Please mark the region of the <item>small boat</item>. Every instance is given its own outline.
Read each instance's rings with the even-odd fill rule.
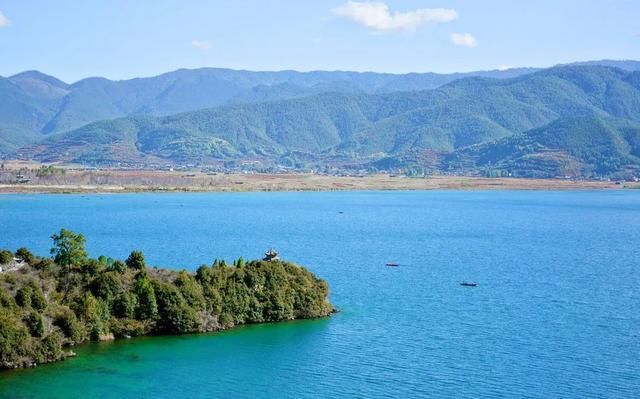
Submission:
[[[462,286],[470,287],[474,287],[478,286],[478,284],[474,282],[463,282],[459,284]]]
[[[398,267],[399,265],[399,263],[391,262],[389,262],[385,264],[386,266],[393,267]]]

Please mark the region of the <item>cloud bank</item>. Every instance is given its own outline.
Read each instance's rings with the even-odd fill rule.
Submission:
[[[1,10],[0,13],[0,28],[9,26],[11,22],[10,21],[2,12]]]
[[[471,33],[455,33],[451,35],[451,42],[457,46],[470,47],[475,47],[479,44],[477,40]]]
[[[385,3],[379,2],[361,2],[349,0],[346,4],[337,7],[332,10],[333,14],[340,17],[348,19],[356,23],[379,32],[405,31],[414,32],[419,27],[426,24],[437,23],[445,23],[450,22],[458,18],[456,10],[443,8],[419,9],[403,12],[390,12],[389,8]]]
[[[192,47],[204,50],[207,50],[211,48],[211,43],[207,40],[193,40],[191,43]]]

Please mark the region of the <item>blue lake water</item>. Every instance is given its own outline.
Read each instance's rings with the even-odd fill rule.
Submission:
[[[75,359],[34,369],[0,374],[0,397],[84,398],[267,397],[292,398],[308,397],[561,398],[640,398],[640,191],[528,192],[435,191],[408,192],[71,195],[0,195],[0,248],[26,246],[43,255],[49,250],[51,234],[63,227],[84,233],[92,256],[103,254],[124,258],[133,249],[143,250],[150,264],[191,269],[217,258],[258,258],[267,248],[276,247],[284,258],[303,264],[330,283],[332,302],[343,311],[330,319],[245,327],[218,334],[146,338],[82,346]],[[460,281],[478,281],[476,288],[461,287]],[[384,267],[390,261],[401,263],[398,268]]]

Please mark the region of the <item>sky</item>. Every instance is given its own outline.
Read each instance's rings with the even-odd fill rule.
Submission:
[[[438,72],[443,73],[531,66],[541,67],[576,61],[607,59],[640,59],[640,0],[386,0],[382,1],[318,0],[235,0],[231,1],[175,0],[0,0],[0,76],[8,76],[26,70],[38,70],[70,82],[92,76],[120,79],[151,76],[181,68],[218,67],[254,70],[344,70],[400,73],[413,72]]]

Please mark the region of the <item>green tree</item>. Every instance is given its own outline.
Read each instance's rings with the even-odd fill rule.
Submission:
[[[64,335],[74,344],[80,344],[85,338],[85,331],[81,322],[77,318],[74,312],[65,306],[60,308],[58,312],[53,319],[53,324],[60,328]]]
[[[37,337],[43,337],[45,332],[45,328],[43,318],[39,313],[35,312],[30,312],[25,318],[25,323],[29,329],[32,336]]]
[[[61,359],[65,355],[62,349],[63,339],[62,335],[58,331],[54,331],[48,335],[41,340],[40,347],[41,359],[38,361],[43,362],[48,362],[57,360]]]
[[[34,263],[35,257],[27,248],[23,247],[20,247],[15,253],[17,257],[21,259],[28,264],[31,265]]]
[[[59,233],[52,235],[53,245],[50,252],[54,257],[54,261],[59,265],[63,267],[65,278],[65,296],[69,288],[69,277],[73,267],[78,267],[87,257],[87,253],[85,247],[85,237],[81,234],[77,234],[69,230],[61,229]]]
[[[31,304],[32,308],[39,311],[43,311],[47,306],[47,301],[43,292],[39,284],[34,281],[31,281],[26,285],[31,288]]]
[[[126,261],[126,265],[130,268],[136,270],[140,270],[144,269],[146,265],[144,255],[141,251],[135,250],[130,253],[130,254]]]
[[[29,341],[29,331],[13,313],[0,307],[0,364],[9,365],[16,364],[16,361],[27,353]]]
[[[138,299],[134,293],[129,292],[125,292],[116,298],[113,304],[113,312],[116,317],[123,318],[134,318],[136,309],[138,303]]]
[[[156,317],[158,313],[158,307],[154,288],[148,276],[146,274],[139,276],[135,284],[134,291],[138,299],[138,304],[136,310],[136,318],[140,320],[148,319],[152,319]]]
[[[31,287],[27,286],[23,286],[17,291],[15,299],[17,304],[22,307],[25,308],[30,308],[31,306],[31,299],[33,291],[32,291]]]
[[[108,268],[110,270],[119,273],[123,273],[125,272],[127,268],[127,264],[126,263],[119,260],[115,260]]]
[[[6,250],[0,250],[0,264],[6,264],[10,263],[13,259],[13,254],[11,251],[4,249]]]
[[[99,274],[90,284],[90,288],[92,292],[97,298],[101,298],[107,301],[110,301],[118,295],[123,289],[120,279],[119,273],[111,271],[107,271]]]

